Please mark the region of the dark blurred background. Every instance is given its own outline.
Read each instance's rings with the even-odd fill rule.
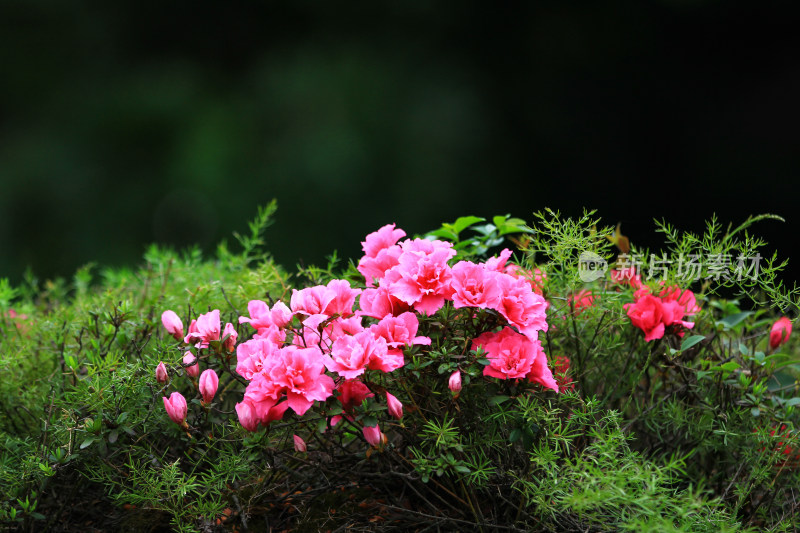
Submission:
[[[532,212],[548,206],[573,215],[590,206],[610,225],[619,221],[636,244],[658,243],[652,219],[663,216],[682,228],[696,230],[715,211],[723,221],[741,221],[750,213],[772,212],[784,216],[788,223],[764,222],[757,229],[784,255],[799,263],[797,178],[800,173],[800,31],[792,2],[674,0],[617,2],[382,2],[355,4],[297,1],[282,5],[266,2],[179,2],[0,0],[0,275],[17,282],[28,264],[39,277],[68,276],[89,260],[112,266],[137,265],[147,244],[154,241],[182,247],[197,242],[209,251],[233,231],[243,231],[259,205],[278,198],[277,221],[267,234],[269,247],[281,264],[318,263],[335,248],[344,256],[357,256],[363,235],[393,221],[410,233],[423,232],[462,215],[510,214],[530,220]],[[789,272],[796,279],[800,263]]]

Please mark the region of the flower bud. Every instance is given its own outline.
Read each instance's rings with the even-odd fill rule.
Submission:
[[[187,351],[184,355],[183,360],[184,365],[191,365],[184,367],[187,374],[191,377],[196,378],[199,374],[199,366],[196,362],[195,364],[196,358],[191,351]]]
[[[299,452],[304,453],[308,450],[306,444],[302,438],[295,434],[294,436],[293,434],[294,443],[294,447],[295,451]]]
[[[258,429],[259,421],[253,407],[248,401],[243,401],[235,405],[235,409],[240,423],[248,432],[254,432]]]
[[[387,391],[386,393],[388,410],[391,416],[397,419],[401,419],[403,415],[403,407],[401,402],[393,395]]]
[[[773,350],[782,344],[787,342],[792,330],[792,322],[786,317],[782,317],[773,324],[770,334],[769,341],[770,348]]]
[[[452,373],[449,379],[449,383],[448,385],[450,390],[457,395],[461,391],[462,385],[461,375],[460,371],[456,370],[456,371]]]
[[[199,389],[203,399],[203,403],[207,404],[211,403],[217,391],[219,379],[216,373],[211,369],[206,369],[201,375],[199,379]]]
[[[227,323],[224,329],[222,334],[222,338],[228,337],[224,341],[223,345],[225,349],[228,353],[232,353],[235,347],[238,335],[237,331],[231,323]]]
[[[365,439],[371,446],[375,447],[379,447],[386,444],[386,439],[385,435],[381,431],[377,425],[373,427],[364,426],[362,430]]]
[[[187,404],[185,398],[178,392],[173,392],[168,399],[167,397],[162,397],[165,409],[168,415],[173,422],[182,426],[184,425],[187,413]]]
[[[175,312],[171,310],[167,310],[163,312],[161,317],[162,323],[166,330],[177,340],[183,340],[183,325],[181,320]]]
[[[166,383],[168,380],[168,374],[167,369],[164,363],[160,362],[157,367],[155,373],[156,378],[157,382],[162,383]]]

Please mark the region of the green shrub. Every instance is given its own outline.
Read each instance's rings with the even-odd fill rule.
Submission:
[[[788,531],[795,530],[800,459],[796,413],[798,364],[795,338],[773,347],[768,337],[777,315],[797,313],[798,291],[780,283],[777,257],[764,258],[757,273],[743,270],[765,245],[748,230],[759,216],[725,232],[714,218],[703,235],[686,234],[660,222],[667,244],[659,251],[627,249],[618,228],[602,227],[591,212],[574,221],[549,210],[537,214],[529,227],[520,219],[464,217],[427,235],[451,243],[456,254],[449,262],[487,260],[509,236],[518,246],[514,268],[494,260],[493,268],[530,281],[530,293],[547,300],[547,329],[514,319],[495,307],[460,306],[449,296],[428,313],[415,312],[420,341],[403,347],[404,365],[384,372],[372,364],[358,378],[372,395],[348,406],[339,388],[298,416],[296,407],[250,433],[238,421],[249,382],[237,372],[237,356],[221,335],[201,349],[172,338],[161,324],[161,312],[174,309],[185,325],[214,309],[235,328],[239,347],[251,341],[256,330],[238,317],[248,317],[248,302],[289,303],[294,291],[344,279],[354,287],[366,288],[356,261],[344,264],[334,255],[326,267],[307,267],[291,276],[264,252],[264,237],[275,203],[261,210],[234,254],[222,243],[214,259],[204,259],[196,248],[180,253],[152,246],[137,270],[82,268],[71,280],[40,283],[30,274],[19,288],[0,282],[0,425],[0,521],[27,530],[56,530],[90,524],[99,529],[138,531],[170,527],[179,531],[271,530],[315,531],[350,527],[373,530],[594,531]],[[501,330],[516,339],[537,337],[551,368],[504,380],[491,374],[498,357],[490,340]],[[662,318],[661,335],[631,319],[647,294],[673,313],[666,287],[698,304],[681,303],[681,320]],[[187,349],[220,378],[214,399],[205,402],[183,360]],[[622,268],[633,259],[642,262],[641,284],[580,268],[583,260]],[[327,316],[308,327],[296,312],[284,329],[291,336],[322,334],[344,316]],[[180,391],[187,399],[186,425],[174,424],[165,412],[162,397]],[[693,255],[706,258],[705,271],[692,281],[676,260]],[[163,361],[170,381],[158,382],[154,370]],[[402,419],[388,399],[387,391],[403,405]],[[454,373],[462,377],[461,391],[450,390]],[[548,389],[550,370],[559,384],[559,392]],[[326,374],[341,383],[340,373],[329,368]]]

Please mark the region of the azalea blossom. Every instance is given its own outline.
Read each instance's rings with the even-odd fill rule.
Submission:
[[[786,317],[780,317],[773,325],[770,332],[769,341],[770,348],[774,350],[774,349],[788,341],[788,339],[792,331],[792,324],[790,319]]]

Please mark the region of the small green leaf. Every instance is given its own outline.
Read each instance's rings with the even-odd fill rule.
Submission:
[[[509,442],[514,443],[518,441],[522,436],[522,431],[518,428],[514,428],[516,429],[512,430],[509,436]]]
[[[485,221],[485,219],[480,217],[472,216],[467,216],[463,217],[459,217],[452,226],[453,231],[457,234],[459,233],[468,227],[479,222]]]
[[[367,415],[362,418],[362,423],[363,423],[365,427],[374,427],[378,425],[378,421],[376,416],[371,415]]]
[[[509,396],[501,395],[497,395],[499,396],[494,396],[489,399],[488,401],[489,405],[493,405],[494,406],[499,405],[505,402],[511,398]]]
[[[740,366],[738,362],[734,361],[730,361],[728,362],[723,364],[716,368],[726,371],[730,372],[740,368]]]
[[[92,436],[90,436],[83,441],[79,447],[80,449],[84,449],[91,445],[94,441],[96,439]]]
[[[745,311],[726,316],[717,322],[717,324],[722,324],[726,330],[735,327],[743,321],[748,317],[754,313],[751,311]]]
[[[705,339],[705,335],[693,335],[683,340],[680,350],[684,351],[694,346],[699,343]]]
[[[760,409],[757,407],[753,407],[750,412],[753,417],[759,417],[760,415]]]
[[[458,472],[466,474],[469,474],[471,471],[467,466],[461,465],[457,465],[453,468]]]
[[[741,354],[745,356],[749,355],[750,350],[747,347],[747,346],[742,343],[739,343],[739,350]]]
[[[492,363],[491,362],[488,358],[480,358],[476,361],[480,364],[484,366],[488,366]]]
[[[118,430],[114,429],[109,433],[108,438],[108,442],[112,444],[116,442],[118,440],[119,434]]]
[[[441,364],[440,364],[437,370],[438,374],[443,374],[449,371],[450,365],[449,363],[443,363]]]
[[[794,397],[785,401],[784,404],[786,406],[793,406],[799,404],[800,404],[800,397]]]

